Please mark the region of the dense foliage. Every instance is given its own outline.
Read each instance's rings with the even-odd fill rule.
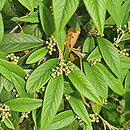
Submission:
[[[130,130],[130,60],[129,56],[130,52],[130,0],[0,0],[0,83],[0,129],[3,130],[13,129],[20,130],[119,130]]]

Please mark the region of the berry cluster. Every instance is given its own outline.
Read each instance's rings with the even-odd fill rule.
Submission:
[[[47,46],[48,51],[49,49],[49,54],[52,55],[52,53],[56,51],[56,48],[57,42],[54,36],[51,36],[51,38],[50,36],[46,42]]]
[[[106,105],[107,105],[108,101],[107,99],[103,99],[103,104]]]
[[[70,98],[70,96],[65,94],[66,95],[64,95],[66,100],[69,100]]]
[[[99,118],[97,113],[93,114],[89,114],[89,116],[91,120],[91,122],[94,122],[99,123]]]
[[[27,118],[28,118],[28,117],[30,113],[30,111],[28,112],[22,112],[22,116],[21,117],[22,119]]]
[[[44,92],[45,91],[45,87],[44,86],[40,88],[40,90],[35,91],[38,93],[40,93],[40,91]]]
[[[121,54],[125,56],[129,56],[129,53],[127,53],[127,49],[119,50],[118,48],[117,51],[120,55]]]
[[[66,76],[70,73],[71,73],[72,70],[73,72],[73,68],[70,64],[71,62],[70,61],[66,63],[65,62],[64,60],[63,62],[59,63],[59,67],[58,65],[55,69],[53,67],[51,76],[54,78],[63,74],[63,72]]]
[[[11,53],[12,54],[8,54],[6,57],[9,61],[15,64],[17,64],[19,59],[21,58],[19,56],[15,56],[15,54]]]
[[[76,115],[75,117],[78,121],[80,126],[83,127],[84,123],[80,117]]]
[[[16,98],[20,97],[19,96],[16,89],[15,88],[12,90],[15,95]]]
[[[101,62],[101,59],[98,59],[94,60],[88,61],[92,67],[94,65],[98,62]]]
[[[9,106],[8,106],[4,104],[0,103],[0,119],[3,123],[4,119],[5,119],[9,117],[11,117],[10,110]]]

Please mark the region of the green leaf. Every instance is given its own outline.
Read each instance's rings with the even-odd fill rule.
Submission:
[[[129,19],[130,5],[130,1],[128,0],[122,5],[121,10],[121,18],[120,18],[122,25],[126,25],[124,24],[128,23]]]
[[[100,51],[99,52],[99,47],[97,46],[90,54],[87,58],[87,62],[88,60],[89,62],[93,60],[101,60],[102,57]]]
[[[121,64],[121,68],[124,69],[128,69],[126,70],[130,69],[130,58],[123,55],[119,55],[120,60]]]
[[[57,112],[61,102],[63,95],[64,87],[64,83],[63,76],[58,76],[60,77],[52,78],[51,79],[48,84],[46,89],[44,99],[42,111],[41,118],[41,130],[46,129],[44,130],[48,130],[50,125],[50,124],[54,118],[54,117]]]
[[[28,97],[28,96],[25,89],[25,83],[24,79],[23,79],[14,73],[11,73],[10,76],[11,76],[11,80],[13,83],[17,91],[19,96],[22,97]]]
[[[70,19],[68,23],[71,27],[75,29],[75,31],[81,31],[80,25],[77,19],[78,16],[77,15],[73,15],[71,19]],[[76,16],[77,16],[77,17],[76,18]]]
[[[130,38],[130,34],[129,33],[125,33],[127,34],[124,34],[121,40],[122,41],[129,40]]]
[[[0,12],[4,6],[4,5],[7,0],[2,0],[0,4]]]
[[[14,86],[12,82],[4,78],[3,81],[3,85],[5,89],[5,90],[9,92],[10,91],[14,88]]]
[[[119,56],[116,49],[112,43],[107,40],[103,38],[97,38],[98,44],[102,55],[104,60],[105,60],[106,63],[112,71],[117,77],[120,77],[121,73],[121,69]]]
[[[61,49],[63,49],[64,46],[63,42],[64,44],[65,37],[63,36],[63,39],[62,41],[61,39],[62,35],[63,35],[64,35],[64,28],[72,16],[75,12],[78,7],[78,6],[80,2],[80,0],[61,0],[63,1],[59,0],[53,0],[52,7],[53,5],[53,9],[54,21],[56,30],[55,35],[57,39],[59,45],[57,46]]]
[[[68,77],[73,85],[74,85],[77,90],[87,98],[99,104],[101,104],[101,101],[95,89],[92,85],[87,79],[87,78],[82,71],[76,68],[76,69],[73,70],[68,76]]]
[[[26,77],[25,76],[25,73],[22,68],[17,65],[7,61],[0,59],[0,66],[1,70],[0,68],[0,73],[6,78],[9,80],[11,80],[11,76],[10,78],[11,73],[13,73],[17,75],[22,78]]]
[[[4,33],[4,26],[2,16],[0,12],[0,43],[2,41]]]
[[[102,73],[104,77],[106,84],[116,93],[120,95],[123,95],[124,93],[124,89],[122,85],[120,80],[116,78],[107,70],[105,66],[99,63],[96,64],[97,69],[98,67],[99,69]]]
[[[115,22],[117,26],[121,25],[121,19],[120,21],[121,13],[121,2],[118,1],[120,0],[108,0],[107,9],[109,13]]]
[[[4,121],[5,125],[9,128],[11,129],[15,129],[13,124],[9,118],[5,118]]]
[[[38,38],[31,35],[26,34],[14,33],[8,33],[10,34],[5,34],[1,43],[0,44],[0,51],[9,53],[12,52],[16,52],[29,49],[36,47],[41,46],[43,45],[44,41]]]
[[[6,54],[0,51],[0,59],[6,60]]]
[[[73,110],[67,110],[63,112],[62,112],[55,116],[50,126],[52,129],[59,129],[69,125],[72,123],[73,123],[74,119],[75,121],[74,114],[72,111]]]
[[[58,61],[57,59],[51,59],[47,61],[34,70],[28,79],[26,84],[26,88],[28,92],[32,93],[38,90],[47,83],[50,78],[51,74],[51,69],[55,67]]]
[[[50,36],[49,35],[53,34],[54,30],[55,30],[54,19],[51,12],[49,10],[47,6],[43,4],[42,3],[39,7],[40,18],[42,27],[46,34],[46,35]]]
[[[5,102],[5,104],[9,106],[11,110],[19,112],[26,112],[34,110],[42,106],[42,100],[40,99],[24,98],[14,98],[16,99],[12,99]]]
[[[39,23],[38,14],[38,12],[32,12],[32,13],[22,17],[19,18],[15,17],[11,19],[14,21],[26,22],[33,23]]]
[[[128,73],[125,80],[125,116],[126,120],[129,120],[130,118],[130,102],[129,98],[130,92],[130,72],[128,72]]]
[[[91,35],[89,38],[88,36],[84,42],[82,52],[90,53],[95,47],[95,42],[93,37]]]
[[[32,12],[34,9],[35,8],[40,4],[42,3],[42,0],[36,0],[38,1],[32,0],[18,0],[20,3],[30,11]]]
[[[84,66],[84,70],[87,78],[92,84],[95,88],[96,92],[97,90],[98,95],[104,99],[106,99],[108,96],[108,88],[103,75],[101,71],[94,65],[95,66],[91,66],[86,62],[83,63]]]
[[[92,125],[90,120],[89,115],[84,105],[81,100],[78,99],[74,97],[70,96],[69,100],[68,100],[74,112],[85,122],[87,126],[91,126],[92,128]]]
[[[80,0],[70,0],[72,1],[66,0],[61,0],[63,1],[59,0],[53,0],[53,6],[52,4],[53,8],[54,19],[56,30],[58,31],[62,30],[68,22],[72,16],[75,12],[80,2]]]
[[[97,30],[98,30],[100,35],[103,35],[104,28],[104,24],[106,15],[106,12],[107,0],[83,0],[86,7],[88,11],[88,12],[93,20],[97,28]]]
[[[48,50],[47,51],[46,47],[42,48],[41,48],[32,53],[28,58],[26,62],[26,64],[32,64],[39,61],[40,59],[41,61],[43,57],[47,54]]]

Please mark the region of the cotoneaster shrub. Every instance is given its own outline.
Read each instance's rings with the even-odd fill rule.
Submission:
[[[130,130],[130,60],[129,56],[130,52],[130,0],[1,0],[0,3],[0,82],[0,129],[3,130],[13,129],[20,130]]]

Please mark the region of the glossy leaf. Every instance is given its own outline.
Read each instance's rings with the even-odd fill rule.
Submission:
[[[4,33],[4,27],[2,15],[0,12],[0,43],[2,41]]]
[[[69,125],[72,123],[73,123],[74,119],[75,121],[74,114],[71,110],[67,110],[63,112],[62,112],[55,116],[55,117],[52,122],[50,126],[52,129],[59,129]]]
[[[107,0],[83,0],[87,10],[88,10],[89,13],[95,24],[97,28],[97,30],[98,30],[100,35],[103,35],[104,28],[104,24],[106,15],[106,12]]]
[[[120,58],[121,66],[122,69],[128,69],[126,70],[130,69],[130,58],[122,55],[120,55],[119,58]]]
[[[124,25],[128,23],[129,19],[130,5],[130,1],[128,0],[122,5],[121,10],[121,16],[120,21],[121,19],[121,24]]]
[[[11,110],[19,112],[26,112],[34,110],[42,106],[42,100],[40,99],[24,98],[14,98],[16,99],[12,99],[5,102],[5,104],[9,106]]]
[[[45,32],[48,36],[52,34],[53,34],[55,27],[54,23],[54,19],[51,12],[49,10],[47,6],[43,4],[42,3],[39,7],[40,18],[42,27]]]
[[[96,67],[100,69],[100,70],[104,76],[105,81],[108,86],[116,93],[120,95],[123,95],[124,93],[124,89],[122,85],[120,80],[116,78],[107,70],[105,66],[99,63],[95,65],[97,66]]]
[[[58,45],[60,49],[63,49],[63,45],[64,41],[60,39],[61,37],[61,32],[63,32],[65,26],[69,21],[72,16],[75,12],[79,4],[80,0],[70,0],[72,1],[66,0],[61,0],[63,1],[59,0],[53,0],[52,7],[53,5],[53,11],[54,19],[55,27],[56,31],[55,34],[58,41],[58,44],[60,45]]]
[[[25,83],[24,79],[23,79],[15,74],[16,73],[11,73],[10,76],[11,76],[11,80],[13,83],[17,91],[19,96],[22,97],[28,97],[28,96],[25,89]]]
[[[38,1],[32,0],[18,0],[20,3],[30,11],[33,11],[34,9],[35,8],[40,4],[42,3],[42,0],[36,0]]]
[[[68,101],[69,101],[70,104],[75,113],[84,121],[86,125],[92,127],[91,121],[90,120],[89,115],[84,105],[81,100],[78,99],[72,96],[71,96]]]
[[[87,98],[99,104],[101,104],[101,101],[95,89],[92,84],[88,81],[86,75],[85,77],[84,72],[83,74],[81,70],[80,72],[80,70],[76,68],[76,69],[71,72],[68,76],[68,77],[73,85],[74,85],[77,90]]]
[[[11,20],[13,20],[16,21],[14,20],[24,22],[35,23],[39,23],[38,12],[34,12],[32,13],[22,17],[16,18],[15,17]]]
[[[117,26],[121,25],[121,19],[120,21],[121,13],[121,2],[118,1],[120,0],[108,0],[107,9],[110,14],[112,18],[115,22],[117,25]]]
[[[38,38],[31,35],[26,34],[14,33],[8,33],[10,34],[5,34],[1,43],[0,44],[0,51],[9,53],[12,52],[16,52],[29,49],[36,47],[41,46],[43,45],[44,41]]]
[[[72,0],[74,1],[70,0],[72,1],[64,0],[60,1],[62,0],[53,0],[53,9],[54,19],[56,30],[59,31],[63,29],[72,16],[75,12],[79,4],[80,0]]]
[[[12,82],[4,78],[3,83],[3,87],[4,85],[5,90],[9,92],[10,91],[14,88],[14,86]]]
[[[104,60],[105,60],[106,63],[112,71],[117,77],[120,77],[121,68],[120,63],[119,54],[118,54],[116,49],[112,43],[107,40],[103,38],[99,38],[97,39],[100,50]]]
[[[84,64],[84,70],[87,78],[95,88],[99,96],[105,99],[108,97],[108,87],[105,81],[105,79],[101,71],[94,65],[95,66],[91,66],[86,62],[84,62],[83,66]]]
[[[32,64],[39,61],[40,60],[42,60],[47,53],[48,51],[46,48],[46,47],[42,48],[41,48],[32,53],[28,58],[26,62],[26,64]]]
[[[22,68],[17,65],[7,61],[0,59],[0,66],[1,70],[0,68],[0,73],[6,78],[9,80],[11,80],[10,76],[12,72],[13,73],[17,75],[22,78],[24,78],[25,74],[25,73]]]
[[[90,53],[95,47],[95,42],[93,37],[91,36],[92,37],[87,37],[85,41],[84,42],[82,52]]]
[[[11,129],[15,129],[13,124],[9,118],[5,118],[7,119],[4,119],[4,122],[7,127]]]
[[[129,120],[130,118],[130,102],[129,98],[130,92],[130,72],[128,72],[128,73],[125,80],[125,116],[126,120]]]
[[[58,76],[60,77],[52,78],[51,79],[48,84],[46,89],[44,99],[42,111],[41,118],[41,130],[45,129],[48,130],[50,125],[50,124],[54,118],[54,117],[56,114],[60,105],[61,101],[63,96],[64,86],[63,76]]]
[[[97,46],[90,54],[87,58],[87,61],[97,60],[101,60],[102,57],[100,51],[99,52],[99,47]]]
[[[58,61],[57,59],[51,59],[42,64],[37,68],[35,69],[28,79],[26,84],[26,88],[28,92],[32,93],[38,90],[47,83],[50,78],[51,74],[51,69],[55,67]]]

